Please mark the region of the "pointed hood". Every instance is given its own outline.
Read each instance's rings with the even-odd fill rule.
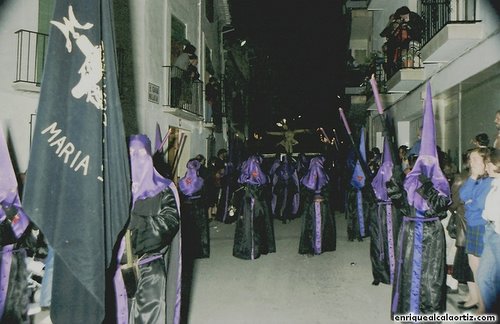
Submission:
[[[382,163],[376,175],[372,181],[372,186],[376,196],[378,200],[387,201],[388,199],[386,184],[391,178],[393,173],[393,162],[390,150],[390,146],[389,141],[385,136],[384,141],[383,158]]]
[[[151,143],[148,137],[142,133],[137,135],[131,135],[129,139],[129,152],[131,168],[132,188],[132,201],[133,205],[138,199],[144,199],[155,196],[168,187],[171,181],[160,175],[153,166],[153,162],[151,154]]]
[[[424,105],[424,110],[421,143],[420,152],[413,168],[406,177],[404,185],[408,198],[408,202],[418,210],[425,211],[429,209],[429,207],[425,200],[416,191],[421,185],[418,175],[422,174],[431,179],[435,189],[442,195],[450,196],[450,190],[449,184],[440,167],[439,163],[436,146],[435,127],[435,123],[432,102],[432,97],[430,84],[428,81],[427,86],[426,97]]]
[[[202,189],[204,181],[199,175],[198,172],[202,164],[197,160],[190,160],[187,164],[187,170],[185,176],[179,180],[179,188],[182,193],[187,196],[190,196],[197,193]]]
[[[361,189],[365,186],[366,176],[363,171],[361,165],[360,161],[357,161],[354,170],[351,181],[351,185],[355,187],[357,189]],[[366,156],[365,141],[364,128],[361,128],[360,135],[360,144],[359,149],[362,160],[366,162]]]
[[[156,123],[155,141],[155,149],[153,153],[153,154],[156,152],[161,152],[162,150],[162,138],[161,131],[160,127],[158,123]]]
[[[325,158],[322,156],[312,158],[309,164],[309,168],[307,173],[301,180],[301,184],[311,190],[316,191],[320,191],[324,186],[328,184],[329,180],[328,176],[324,170],[324,166]]]

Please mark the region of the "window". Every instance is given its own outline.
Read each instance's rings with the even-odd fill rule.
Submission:
[[[171,62],[175,62],[175,59],[182,53],[183,47],[186,43],[186,27],[184,23],[180,20],[174,16],[172,16],[171,29]]]
[[[205,5],[205,11],[207,20],[212,23],[214,20],[214,0],[206,0]]]

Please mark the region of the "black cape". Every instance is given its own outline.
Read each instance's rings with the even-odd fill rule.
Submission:
[[[264,187],[246,184],[243,189],[238,192],[240,196],[237,212],[237,217],[233,249],[233,256],[242,259],[250,260],[257,259],[262,254],[272,253],[276,251],[273,222],[271,216],[271,210],[264,196]]]
[[[137,200],[132,211],[129,228],[132,232],[132,248],[135,254],[143,261],[154,259],[139,266],[140,276],[130,310],[129,323],[133,324],[144,323],[178,323],[179,298],[180,290],[180,278],[179,271],[180,265],[179,236],[180,221],[176,198],[171,187],[153,197],[142,200]]]
[[[329,197],[328,190],[323,189],[320,193],[316,193],[304,187],[301,193],[301,201],[303,206],[301,209],[301,215],[302,223],[299,250],[299,254],[320,254],[329,251],[334,251],[336,248],[336,226],[334,216],[328,198]],[[318,240],[318,248],[315,249],[316,240]],[[317,223],[320,227],[316,230]]]
[[[398,211],[389,200],[388,202],[378,201],[376,213],[370,219],[370,256],[372,267],[373,283],[376,284],[380,283],[391,284],[391,267],[393,276],[394,274],[395,264],[396,260],[395,256],[397,240],[399,229],[399,217]],[[388,236],[390,232],[392,235]],[[388,221],[390,217],[390,222]]]
[[[419,290],[419,314],[443,313],[446,309],[446,269],[445,256],[446,248],[444,230],[440,220],[446,217],[446,211],[450,201],[448,197],[440,195],[437,190],[432,187],[432,182],[427,183],[420,187],[417,191],[427,202],[430,207],[423,217],[426,221],[415,221],[416,213],[415,209],[409,206],[406,197],[406,193],[402,187],[390,182],[388,182],[388,193],[393,203],[401,212],[404,216],[399,230],[396,256],[397,260],[393,288],[391,314],[408,314],[411,310],[411,291],[415,242],[416,227],[419,222],[423,224],[421,275]]]
[[[202,191],[189,196],[181,195],[181,203],[182,231],[183,245],[182,247],[183,253],[192,258],[208,258],[210,255],[209,228],[208,221],[208,211],[206,203],[202,195]]]

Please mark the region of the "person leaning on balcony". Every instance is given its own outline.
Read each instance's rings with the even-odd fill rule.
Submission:
[[[422,38],[422,33],[425,27],[423,19],[415,12],[410,11],[408,7],[404,6],[398,9],[395,14],[396,18],[401,20],[397,32],[397,39],[399,42],[399,60],[401,64],[401,67],[420,67],[419,56],[420,45]]]
[[[381,37],[385,37],[386,41],[383,46],[383,51],[386,57],[384,67],[386,73],[390,78],[397,70],[397,50],[398,44],[396,36],[400,22],[400,18],[395,16],[395,14],[391,14],[389,17],[389,21],[384,29],[380,34]]]
[[[188,65],[184,72],[183,70],[181,95],[179,105],[181,107],[186,103],[191,104],[193,100],[193,82],[199,79],[200,75],[197,67],[198,63],[198,56],[195,54],[190,54],[188,58],[189,60]]]
[[[194,55],[196,49],[193,45],[189,44],[184,47],[184,48],[182,53],[178,56],[173,65],[171,73],[171,107],[178,107],[180,98],[181,97],[183,85],[182,80],[183,73],[187,70],[190,63],[190,55]]]

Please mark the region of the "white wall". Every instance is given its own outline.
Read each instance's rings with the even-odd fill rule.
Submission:
[[[12,159],[16,161],[19,171],[24,172],[27,168],[29,156],[30,134],[30,115],[35,113],[38,102],[39,93],[35,92],[27,92],[14,89],[13,85],[16,75],[17,36],[15,32],[20,29],[24,29],[32,31],[37,31],[38,17],[38,1],[34,0],[6,0],[0,2],[0,64],[2,67],[2,73],[0,73],[0,121],[9,140],[13,145]]]
[[[463,138],[462,149],[464,151],[472,146],[469,140],[479,133],[487,133],[490,139],[494,140],[496,132],[494,121],[496,112],[500,107],[500,93],[498,90],[500,86],[500,76],[496,76],[495,78],[463,93],[462,96],[462,134]],[[494,143],[491,140],[491,145]]]
[[[164,66],[171,65],[170,59],[171,19],[172,14],[186,25],[186,39],[196,46],[200,62],[198,68],[203,78],[204,70],[204,43],[201,39],[200,16],[200,8],[204,35],[208,45],[214,52],[214,65],[218,63],[219,52],[218,39],[216,24],[209,24],[205,17],[204,3],[199,0],[173,0],[169,1],[157,0],[138,1],[131,0],[132,28],[132,39],[134,51],[134,72],[136,79],[136,96],[139,131],[148,135],[154,142],[156,123],[160,124],[161,132],[164,136],[170,127],[177,127],[189,135],[181,158],[182,162],[200,153],[207,156],[206,148],[207,144],[206,138],[210,135],[211,130],[204,127],[202,122],[189,120],[171,114],[166,112],[169,80]],[[158,104],[148,101],[148,86],[150,82],[160,86],[160,99]],[[222,140],[221,136],[217,136],[218,146],[227,147],[227,143],[220,143]],[[179,172],[183,174],[185,167],[185,163],[181,162],[179,166]]]

